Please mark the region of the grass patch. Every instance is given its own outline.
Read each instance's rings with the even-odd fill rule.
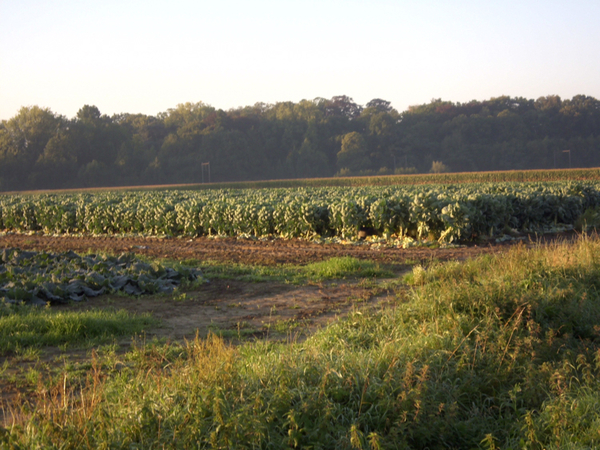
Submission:
[[[366,278],[394,277],[392,273],[383,269],[377,264],[371,261],[360,260],[352,257],[336,257],[325,261],[308,264],[301,269],[304,275],[309,279],[318,281],[329,279],[335,279],[351,277]]]
[[[241,340],[256,336],[257,334],[261,334],[262,330],[257,329],[250,327],[239,326],[234,329],[222,329],[217,326],[211,327],[211,332],[219,338],[229,340],[236,339]]]
[[[122,310],[94,310],[82,312],[66,311],[57,311],[50,308],[44,308],[19,305],[1,304],[0,309],[0,354],[4,355],[12,352],[20,354],[27,349],[49,346],[65,346],[88,347],[108,342],[116,337],[137,334],[149,327],[157,324],[157,320],[152,318],[149,314],[134,315]]]
[[[200,263],[198,266],[201,270],[204,277],[210,279],[234,279],[242,281],[259,282],[267,281],[300,284],[312,281],[316,282],[335,279],[352,278],[390,278],[395,275],[389,270],[374,262],[361,260],[351,257],[335,257],[325,261],[313,263],[303,266],[294,265],[268,266],[259,266],[214,262]]]
[[[251,282],[275,281],[286,282],[291,282],[294,275],[288,266],[281,266],[277,267],[267,266],[259,266],[237,263],[227,263],[212,261],[198,262],[196,267],[200,268],[205,278],[209,279],[232,279]]]
[[[60,380],[61,402],[22,406],[21,422],[0,433],[0,443],[9,448],[134,448],[349,448],[432,448],[598,448],[600,442],[600,240],[583,239],[574,245],[562,244],[531,250],[516,246],[506,254],[458,263],[435,264],[417,269],[403,303],[377,313],[356,312],[302,342],[289,344],[260,342],[231,347],[215,336],[183,343],[142,346],[125,355],[127,368],[116,375],[92,367],[87,385]]]

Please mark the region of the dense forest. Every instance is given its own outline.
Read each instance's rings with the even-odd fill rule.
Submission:
[[[536,100],[506,96],[461,104],[436,99],[400,113],[387,101],[376,98],[362,107],[346,96],[251,106],[225,111],[200,102],[182,104],[156,116],[133,114],[103,115],[96,106],[84,105],[72,120],[37,106],[23,107],[15,116],[0,124],[0,191],[12,190],[182,183],[208,181],[209,162],[211,181],[231,181],[443,171],[477,171],[539,169],[600,166],[600,100],[579,94],[569,100],[554,96],[541,97]]]

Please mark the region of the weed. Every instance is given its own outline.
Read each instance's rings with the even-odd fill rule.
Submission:
[[[43,309],[21,305],[12,305],[0,318],[0,354],[11,352],[24,356],[37,358],[40,347],[53,345],[65,348],[69,346],[90,346],[108,342],[115,336],[131,335],[140,332],[144,329],[157,323],[149,314],[133,315],[123,310],[92,310],[79,312],[71,311],[58,311],[51,309]]]
[[[29,368],[26,372],[25,376],[25,380],[32,386],[36,386],[37,385],[39,381],[41,376],[40,372],[32,368]]]
[[[324,261],[305,265],[302,270],[306,276],[314,280],[338,279],[351,276],[363,278],[370,277],[390,277],[394,276],[391,272],[381,269],[380,266],[370,261],[364,261],[349,257],[337,257]]]
[[[21,361],[32,361],[39,360],[41,352],[40,348],[36,345],[28,346],[26,345],[21,347],[20,343],[16,343],[14,347],[14,353],[17,359]]]
[[[241,308],[244,306],[240,303],[242,302],[237,302],[239,303],[231,303],[226,306],[229,308]]]
[[[600,228],[600,207],[586,209],[583,214],[578,217],[574,224],[574,228],[579,231],[586,231],[590,229],[596,229]]]
[[[274,331],[281,334],[285,334],[299,327],[301,323],[294,319],[288,319],[286,320],[281,320],[276,322],[270,326]]]
[[[187,294],[184,292],[175,292],[173,296],[173,299],[174,301],[183,302],[187,300]]]

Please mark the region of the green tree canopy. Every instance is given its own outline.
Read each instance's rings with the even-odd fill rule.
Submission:
[[[156,116],[133,114],[103,115],[95,105],[84,105],[71,120],[37,106],[23,107],[13,118],[0,122],[0,190],[120,184],[125,185],[159,183],[191,183],[201,181],[201,163],[210,162],[212,181],[235,181],[298,177],[331,176],[343,169],[345,173],[375,173],[413,166],[420,172],[428,172],[435,161],[441,161],[455,171],[509,170],[600,166],[600,100],[581,94],[566,100],[554,95],[533,99],[505,96],[459,103],[436,99],[421,105],[414,105],[399,114],[386,99],[374,98],[362,107],[349,96],[339,95],[329,99],[318,98],[296,102],[259,103],[226,111],[201,102],[180,104]]]
[[[368,150],[364,139],[360,133],[356,132],[350,132],[343,136],[341,144],[341,150],[337,155],[337,166],[339,170],[346,168],[352,171],[358,171],[368,169],[370,168],[370,161],[367,155]]]

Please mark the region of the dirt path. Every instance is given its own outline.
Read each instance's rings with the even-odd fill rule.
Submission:
[[[395,301],[395,292],[391,289],[383,289],[373,282],[365,283],[355,280],[302,285],[294,285],[270,282],[246,282],[235,280],[217,280],[211,281],[197,290],[186,292],[184,298],[169,296],[155,296],[134,298],[113,296],[103,296],[79,304],[54,307],[75,310],[111,308],[122,309],[137,313],[150,313],[161,321],[162,325],[145,334],[150,338],[156,337],[171,340],[193,339],[197,332],[202,338],[210,332],[218,334],[229,340],[235,341],[260,338],[286,339],[291,336],[296,340],[301,340],[315,330],[328,324],[347,314],[352,308],[375,307]]]

